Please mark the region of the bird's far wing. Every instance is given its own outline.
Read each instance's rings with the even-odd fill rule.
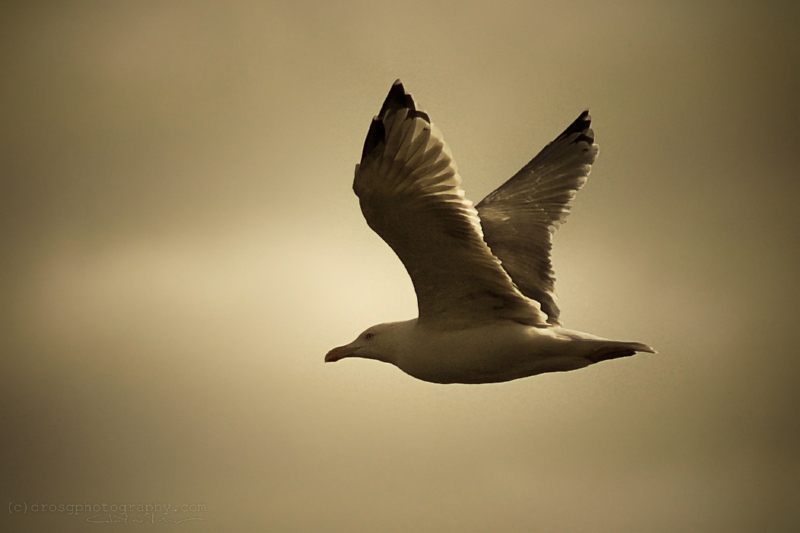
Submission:
[[[373,120],[366,138],[361,161],[356,167],[353,187],[369,226],[384,239],[400,258],[409,273],[417,295],[420,323],[442,329],[455,329],[485,321],[508,319],[532,325],[546,326],[546,316],[535,302],[522,295],[484,241],[477,213],[460,188],[460,178],[448,147],[426,113],[418,108],[399,80],[394,83],[378,115]]]
[[[554,285],[555,280],[550,257],[553,236],[558,226],[565,221],[570,209],[570,202],[586,181],[598,153],[598,147],[594,142],[594,134],[591,128],[591,118],[587,109],[560,135],[548,145],[515,175],[489,195],[476,206],[484,232],[484,239],[518,288],[524,295],[539,302],[543,311],[548,315],[548,323],[558,325],[560,311],[555,301]]]

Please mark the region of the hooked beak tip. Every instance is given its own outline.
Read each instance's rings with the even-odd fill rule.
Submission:
[[[326,355],[324,359],[325,362],[336,362],[345,357],[349,354],[349,352],[344,345],[333,349],[329,351]]]

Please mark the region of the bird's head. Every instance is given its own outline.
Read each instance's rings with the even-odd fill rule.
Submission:
[[[335,362],[348,357],[356,357],[376,360],[396,364],[398,337],[400,331],[399,322],[374,325],[363,332],[352,342],[346,345],[334,348],[325,355],[325,362]]]

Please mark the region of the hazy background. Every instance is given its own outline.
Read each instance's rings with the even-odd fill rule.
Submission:
[[[1,415],[0,528],[11,531],[179,530],[184,531],[796,531],[800,520],[800,363],[798,359],[798,167],[800,64],[797,30],[800,13],[795,2],[509,2],[136,2],[4,2],[0,12]],[[398,76],[440,128],[455,154],[468,196],[476,202],[514,173],[588,106],[602,153],[565,226],[557,233],[554,260],[564,322],[570,327],[613,338],[646,342],[660,351],[572,372],[485,386],[438,386],[417,381],[388,365],[358,359],[325,366],[323,355],[374,323],[416,316],[412,284],[391,250],[365,225],[350,185],[370,120]],[[167,513],[167,519],[204,518],[178,525],[163,523],[94,524],[98,513],[32,512],[36,504],[201,504],[206,511]]]

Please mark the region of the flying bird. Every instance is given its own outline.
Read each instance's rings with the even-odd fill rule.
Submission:
[[[418,319],[372,325],[349,344],[330,350],[325,357],[326,363],[356,357],[391,363],[413,377],[433,383],[489,383],[509,381],[542,373],[574,370],[599,362],[655,350],[642,343],[611,340],[561,327],[550,255],[553,234],[570,212],[570,202],[585,182],[598,153],[588,109],[517,173],[475,206],[465,197],[453,157],[440,132],[397,79],[368,130],[360,163],[356,165],[353,188],[368,225],[389,244],[407,269],[417,295]]]

